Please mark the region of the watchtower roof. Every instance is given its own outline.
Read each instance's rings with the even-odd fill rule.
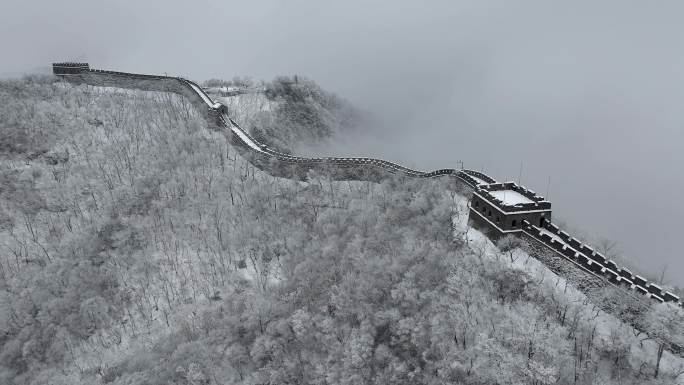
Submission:
[[[495,198],[501,201],[503,205],[508,206],[514,206],[518,204],[534,203],[534,201],[514,190],[508,189],[503,190],[493,191],[489,193]]]
[[[527,189],[512,182],[504,183],[493,183],[485,185],[479,185],[476,194],[498,207],[506,212],[534,211],[551,209],[551,203],[547,201],[542,197],[538,195],[533,191]]]

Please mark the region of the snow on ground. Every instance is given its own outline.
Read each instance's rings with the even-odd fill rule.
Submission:
[[[159,310],[146,309],[152,317],[146,320],[135,312],[130,313],[131,317],[126,319],[126,324],[114,325],[109,329],[99,332],[85,343],[71,346],[73,358],[79,370],[116,365],[124,357],[139,348],[148,348],[168,335],[175,328],[166,326],[165,314],[161,305]],[[482,233],[472,228],[468,229],[468,214],[467,199],[457,195],[457,213],[453,219],[456,233],[466,232],[468,245],[473,250],[482,250],[484,257],[498,260],[515,268],[525,271],[537,280],[552,280],[559,288],[565,286],[566,280],[547,269],[542,263],[521,250],[515,250],[513,263],[507,257],[503,258],[494,244]],[[211,301],[202,295],[198,295],[194,303],[188,304],[177,303],[174,308],[171,323],[177,325],[181,322],[194,323],[203,306],[211,306]],[[600,312],[596,319],[598,340],[608,341],[611,332],[624,324],[610,314]],[[632,354],[644,357],[655,357],[657,346],[651,341],[639,342],[638,338],[629,333]],[[171,280],[165,282],[159,281],[150,283],[146,290],[158,293],[165,291],[161,284],[179,286],[180,282],[171,274],[160,273]],[[661,366],[668,371],[683,364],[683,360],[665,352]],[[508,190],[504,199],[500,198],[508,204],[532,202],[518,193]],[[202,256],[192,253],[184,253],[183,257],[187,261],[184,265],[192,270],[201,264]],[[240,272],[235,272],[234,279],[238,279],[238,275],[245,279],[252,281],[257,280],[259,273],[248,264],[248,268]],[[564,295],[574,302],[585,302],[586,296],[569,285]],[[255,149],[261,151],[257,144],[252,141],[240,129],[232,128],[234,132]],[[103,92],[141,92],[109,87],[95,87]],[[278,280],[277,274],[269,278],[269,284],[277,284]],[[161,261],[164,257],[160,255],[151,255],[151,261]],[[134,323],[139,326],[136,334],[131,334],[131,328]],[[524,202],[514,201],[515,194],[522,196]],[[684,376],[680,376],[678,384],[684,384]],[[559,240],[555,235],[549,233],[554,239]]]
[[[454,235],[466,233],[466,240],[471,250],[482,253],[483,257],[493,259],[517,269],[527,272],[539,283],[550,280],[560,290],[559,295],[564,296],[572,303],[583,303],[587,302],[586,296],[565,279],[554,273],[538,260],[532,257],[527,253],[519,249],[515,250],[513,254],[513,263],[507,256],[503,256],[494,243],[481,232],[468,226],[468,202],[466,198],[456,195],[457,203],[456,213],[452,219],[454,226]],[[606,343],[610,340],[612,331],[624,326],[633,329],[614,316],[600,310],[595,320],[598,343]],[[630,344],[630,349],[633,357],[655,358],[658,347],[656,343],[650,340],[642,341],[643,336],[635,331],[623,334]],[[684,367],[684,359],[674,356],[670,352],[664,351],[661,363],[661,370],[671,372],[681,371]],[[681,375],[676,384],[684,385],[684,375]]]
[[[134,97],[138,97],[142,96],[156,98],[162,98],[166,99],[171,98],[179,98],[174,94],[169,94],[169,92],[161,91],[149,91],[116,87],[104,86],[86,86],[98,94],[121,94]],[[94,98],[93,102],[94,104],[95,100]]]
[[[146,282],[135,281],[135,271],[123,271],[120,280],[128,283],[130,292],[142,294],[140,298],[136,297],[127,311],[123,320],[99,331],[84,342],[78,341],[69,341],[74,366],[69,367],[77,378],[79,372],[115,366],[136,352],[149,350],[169,335],[178,331],[181,325],[195,326],[202,322],[201,315],[204,311],[215,308],[215,303],[207,294],[216,293],[220,296],[231,295],[222,291],[223,287],[207,280],[207,263],[212,257],[211,253],[197,251],[196,247],[179,239],[178,263],[180,274],[173,269],[169,262],[169,256],[161,252],[156,252],[148,256],[149,265],[158,267]],[[227,273],[226,282],[249,281],[255,290],[276,286],[282,282],[282,271],[275,263],[265,266],[246,259],[246,267],[242,269],[233,269],[233,261],[230,269]],[[170,293],[171,301],[163,294]],[[148,316],[143,316],[141,310]]]
[[[504,205],[511,206],[518,204],[530,203],[534,203],[533,201],[521,194],[516,191],[512,190],[500,190],[496,191],[490,191],[490,194],[496,198],[502,201]]]

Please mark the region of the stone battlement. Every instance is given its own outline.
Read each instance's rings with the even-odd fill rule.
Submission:
[[[53,73],[56,75],[67,75],[78,74],[90,71],[89,64],[87,63],[65,62],[61,63],[52,63],[53,69]]]
[[[512,182],[499,183],[495,182],[487,184],[478,184],[470,204],[470,217],[477,226],[492,231],[491,236],[497,238],[506,234],[519,232],[523,231],[523,221],[540,225],[551,219],[551,204],[533,191]]]
[[[477,193],[484,199],[490,202],[503,211],[509,213],[525,211],[547,210],[551,210],[551,202],[546,201],[543,197],[538,195],[533,191],[518,185],[513,182],[507,182],[503,183],[493,183],[486,185],[482,185],[478,186]],[[521,195],[529,200],[529,202],[523,202],[512,204],[508,204],[501,199],[498,195],[492,193],[498,191],[512,191]]]
[[[605,276],[610,282],[650,297],[660,302],[674,302],[682,305],[678,296],[661,288],[640,275],[633,274],[629,269],[622,267],[588,245],[573,237],[548,220],[544,220],[542,227],[532,226],[527,220],[523,224],[527,233],[537,238],[547,245],[549,245],[568,258],[575,261],[594,272]],[[556,241],[549,233],[557,237],[560,241]]]

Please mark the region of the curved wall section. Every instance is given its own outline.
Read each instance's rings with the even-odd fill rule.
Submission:
[[[478,191],[478,186],[497,184],[496,180],[485,174],[474,170],[443,169],[427,172],[412,169],[382,159],[333,157],[311,158],[294,156],[273,150],[252,137],[227,115],[227,107],[212,100],[198,84],[183,78],[90,69],[88,63],[53,63],[54,74],[74,83],[82,83],[95,86],[112,87],[162,92],[170,92],[184,96],[204,115],[211,128],[221,130],[242,156],[259,169],[271,175],[291,179],[306,180],[309,172],[313,170],[325,174],[335,180],[358,180],[378,182],[392,175],[420,178],[450,177],[455,181]],[[679,297],[648,282],[643,278],[617,266],[613,261],[606,261],[604,257],[589,247],[584,245],[549,221],[539,228],[524,220],[525,225],[520,228],[520,232],[557,252],[560,256],[576,263],[579,267],[605,278],[606,282],[638,292],[658,301],[680,302]],[[524,190],[529,195],[535,196],[534,191]]]
[[[343,158],[339,157],[307,158],[294,156],[274,151],[256,140],[226,115],[227,107],[212,100],[198,84],[184,78],[130,73],[93,69],[86,63],[54,63],[53,68],[54,74],[74,83],[81,83],[97,86],[135,89],[147,91],[170,92],[185,96],[200,111],[206,111],[207,120],[211,127],[230,130],[230,140],[240,151],[241,155],[248,159],[254,166],[274,176],[304,180],[311,169],[325,174],[336,180],[357,180],[380,181],[392,174],[422,178],[449,176],[474,189],[478,182],[463,170],[445,169],[426,172],[411,169],[385,160],[369,158]],[[487,180],[494,181],[491,177],[485,176]]]

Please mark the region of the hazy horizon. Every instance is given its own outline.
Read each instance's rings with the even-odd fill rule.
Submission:
[[[684,189],[684,176],[679,167],[684,161],[679,145],[683,142],[684,58],[684,27],[680,22],[684,3],[669,1],[650,4],[632,1],[577,2],[562,4],[539,1],[510,2],[440,1],[427,6],[395,1],[330,3],[310,1],[249,3],[209,1],[191,3],[168,1],[94,3],[80,0],[46,4],[11,2],[0,15],[0,39],[7,55],[0,65],[0,74],[47,71],[52,61],[83,60],[98,68],[145,73],[166,73],[200,80],[247,75],[268,80],[279,74],[300,74],[310,78],[375,116],[374,124],[362,138],[338,138],[334,146],[317,151],[381,157],[422,169],[457,167],[459,159],[469,168],[482,169],[499,180],[517,180],[522,162],[522,183],[544,195],[551,177],[550,194],[555,216],[595,237],[616,240],[624,254],[646,272],[655,273],[667,264],[667,279],[683,286],[684,259],[679,258],[679,218],[684,216],[684,203],[678,198]]]

